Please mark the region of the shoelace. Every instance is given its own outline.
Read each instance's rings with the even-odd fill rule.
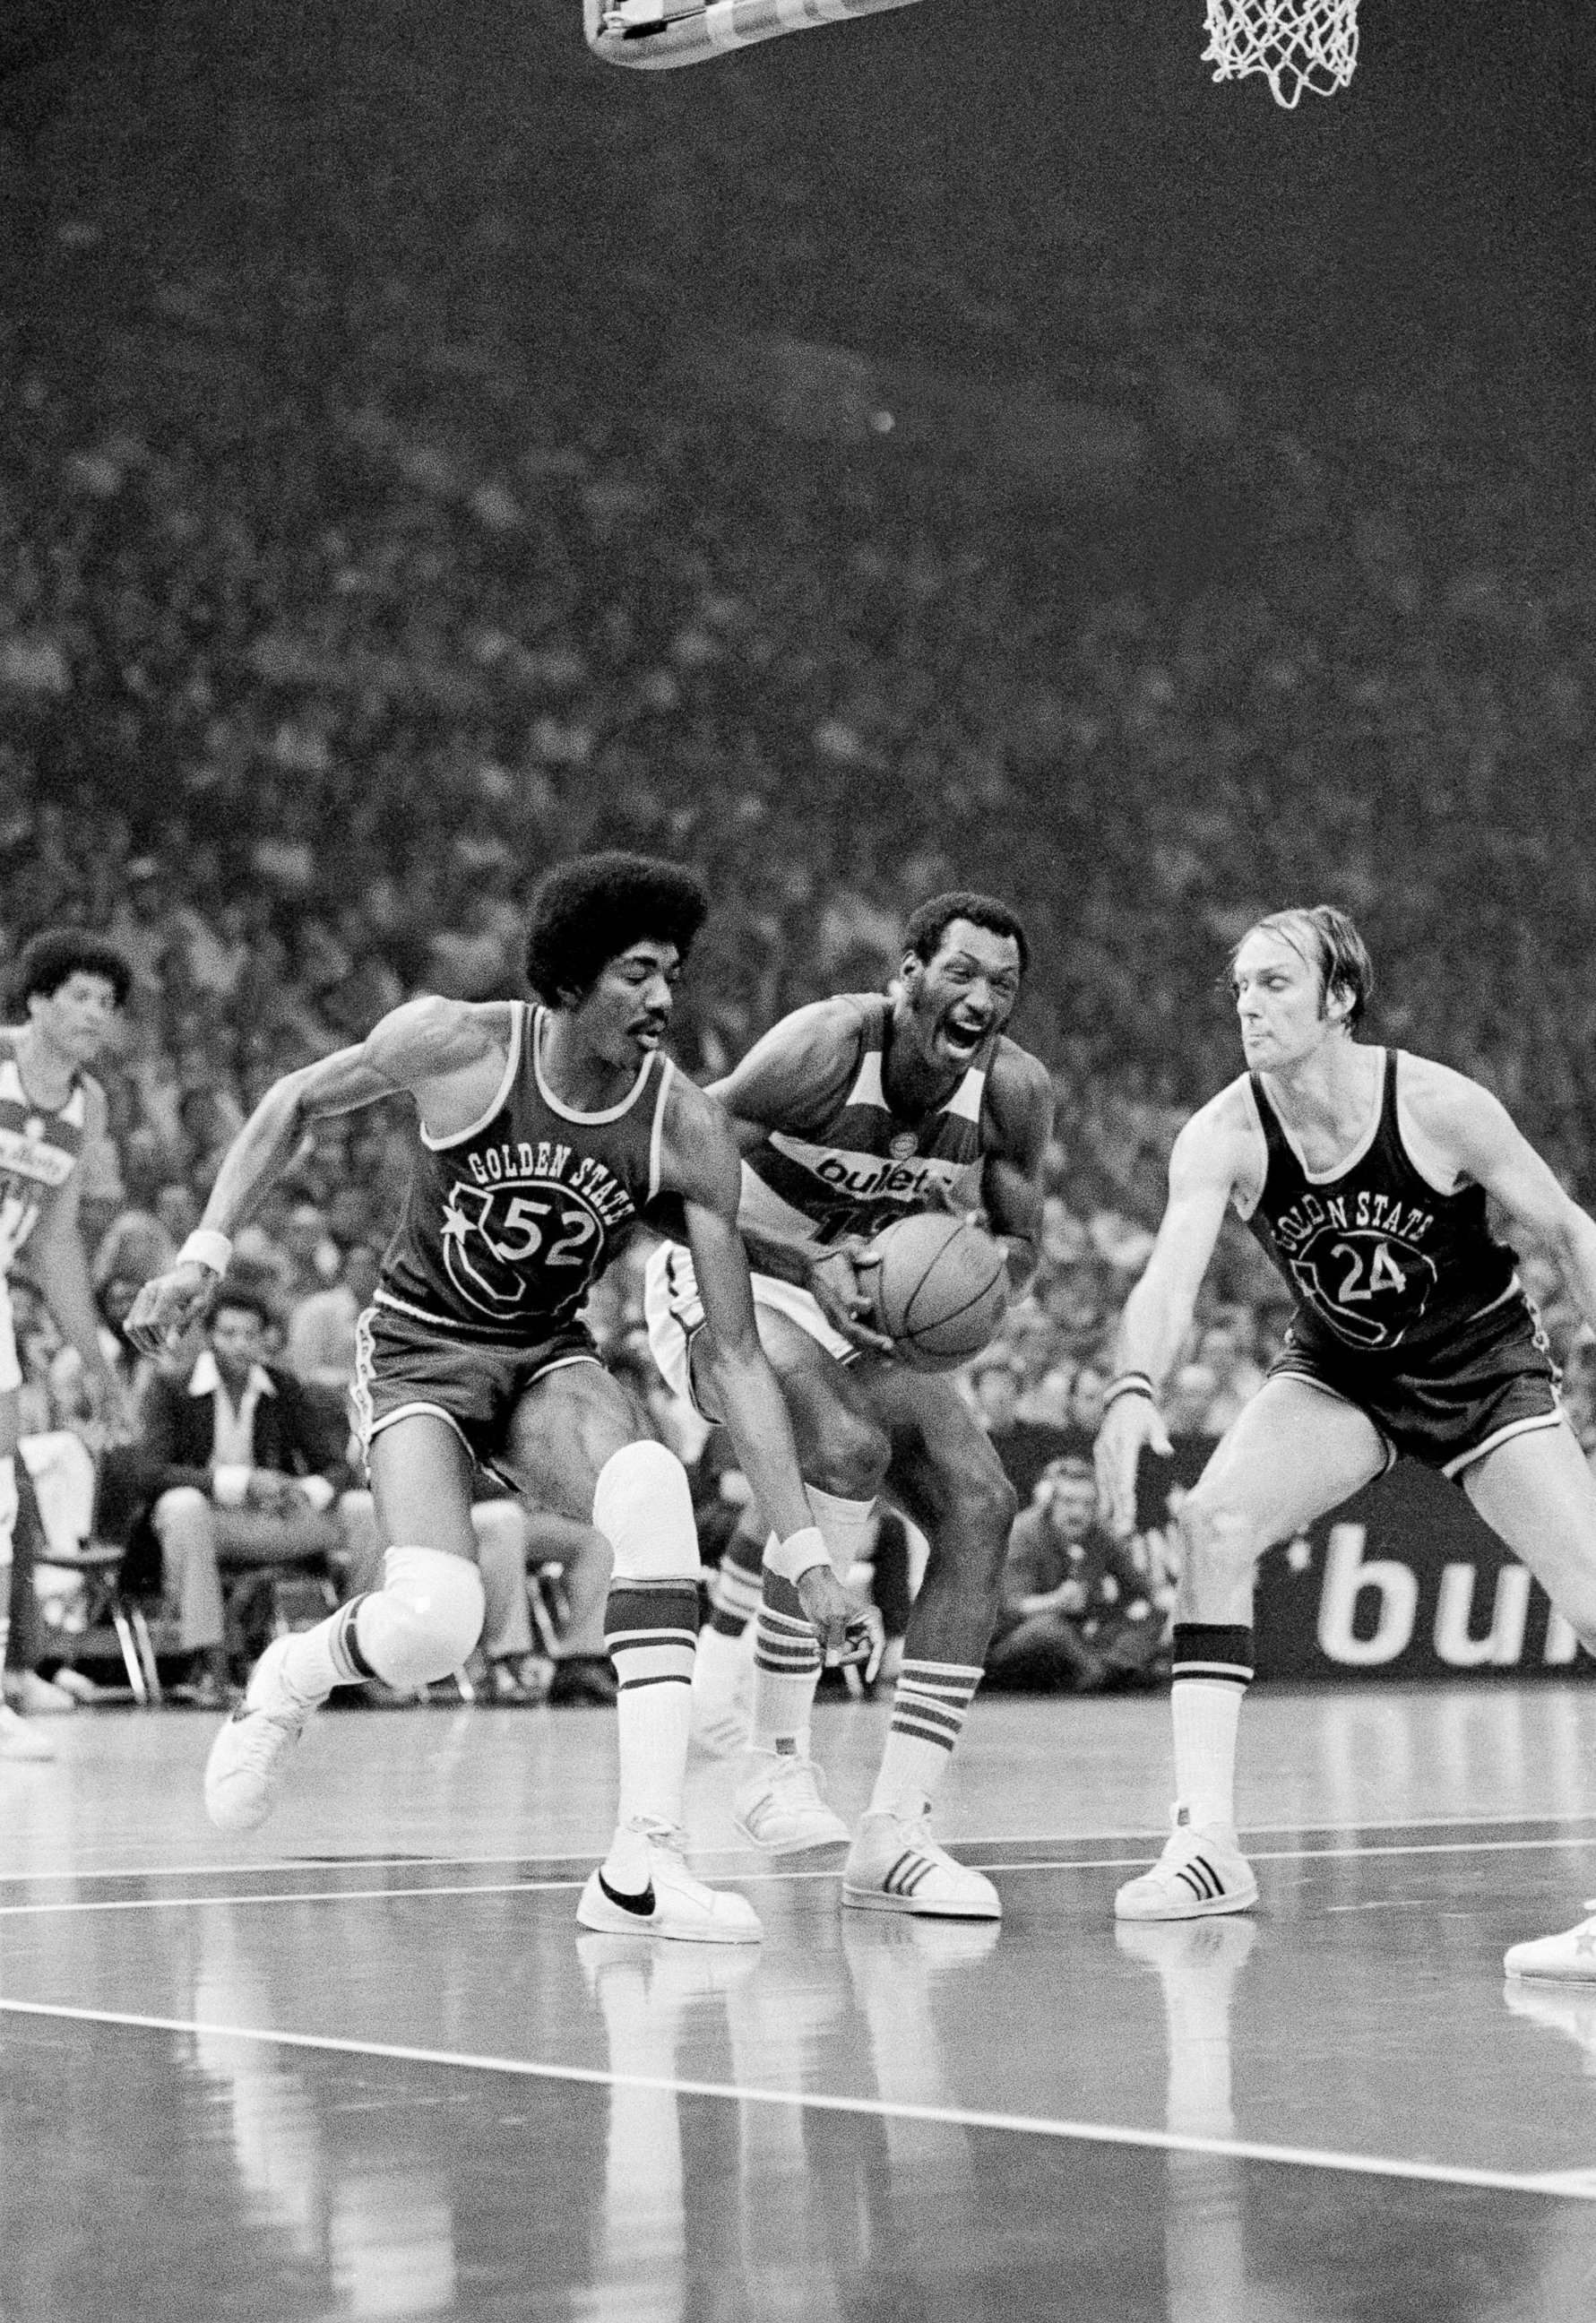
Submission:
[[[931,1835],[929,1814],[923,1814],[913,1819],[901,1821],[898,1825],[905,1845],[918,1849],[935,1861],[945,1860],[944,1853]]]
[[[656,1847],[684,1859],[687,1847],[687,1834],[684,1827],[667,1823],[645,1816],[637,1816],[628,1823],[627,1829],[643,1836],[652,1847]]]
[[[296,1741],[305,1724],[303,1717],[286,1710],[253,1711],[245,1721],[240,1722],[244,1730],[238,1761],[252,1772],[261,1772],[268,1768],[285,1742]]]
[[[790,1781],[800,1776],[808,1777],[819,1796],[824,1797],[826,1793],[826,1779],[823,1770],[813,1761],[806,1758],[793,1756],[780,1758],[770,1779],[773,1784]]]

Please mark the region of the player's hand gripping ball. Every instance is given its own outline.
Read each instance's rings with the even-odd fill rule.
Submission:
[[[912,1215],[888,1226],[872,1239],[867,1280],[873,1285],[875,1320],[893,1343],[897,1358],[920,1370],[952,1370],[985,1347],[1001,1325],[1008,1304],[1009,1288],[1005,1250],[994,1237],[959,1217],[944,1214]]]

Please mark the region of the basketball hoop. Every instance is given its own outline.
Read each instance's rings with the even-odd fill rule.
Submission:
[[[1261,72],[1267,78],[1277,104],[1294,110],[1304,89],[1330,96],[1351,82],[1357,60],[1357,0],[1205,0],[1209,43],[1203,60],[1215,64],[1214,81],[1222,82]]]

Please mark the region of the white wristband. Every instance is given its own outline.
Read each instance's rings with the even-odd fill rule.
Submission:
[[[764,1559],[765,1567],[794,1586],[803,1575],[821,1565],[830,1566],[830,1558],[819,1527],[809,1526],[781,1541],[772,1538],[766,1545]]]
[[[218,1231],[201,1227],[191,1233],[178,1254],[178,1263],[198,1262],[220,1278],[225,1277],[231,1259],[233,1245],[229,1237]]]

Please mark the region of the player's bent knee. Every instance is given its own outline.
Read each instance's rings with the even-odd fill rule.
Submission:
[[[1179,1512],[1177,1524],[1185,1566],[1233,1575],[1246,1575],[1255,1566],[1265,1544],[1259,1541],[1255,1524],[1246,1514],[1221,1500],[1206,1500],[1198,1491],[1188,1497]]]
[[[956,1528],[959,1535],[987,1544],[1000,1566],[1006,1553],[1010,1535],[1018,1510],[1018,1496],[1007,1475],[995,1465],[961,1478],[955,1496]]]
[[[624,1446],[606,1462],[596,1483],[592,1522],[612,1547],[614,1576],[628,1580],[672,1579],[699,1575],[700,1562],[690,1483],[681,1461],[662,1445],[647,1439]]]
[[[399,1690],[409,1690],[449,1676],[470,1656],[481,1635],[486,1606],[482,1581],[475,1566],[464,1558],[435,1549],[409,1546],[389,1548],[384,1559],[384,1585],[360,1602],[355,1634],[362,1657],[380,1678]]]

